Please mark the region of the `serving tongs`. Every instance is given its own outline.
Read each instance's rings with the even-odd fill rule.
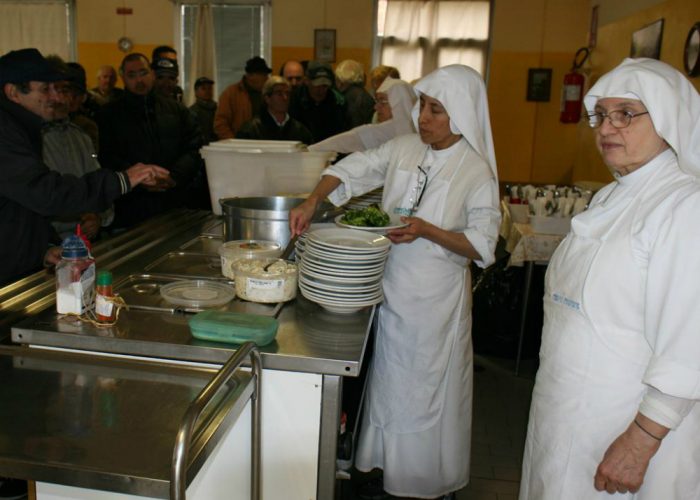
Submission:
[[[278,259],[286,260],[291,254],[295,247],[295,244],[299,236],[300,235],[296,235],[291,237],[287,245],[282,253]],[[278,260],[274,260],[263,267],[263,271],[267,272],[268,268]]]

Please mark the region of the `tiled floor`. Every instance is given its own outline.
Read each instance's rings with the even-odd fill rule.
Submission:
[[[526,361],[521,364],[520,376],[514,376],[514,362],[510,360],[501,360],[476,355],[475,360],[477,368],[474,380],[474,407],[472,445],[471,477],[468,486],[456,493],[457,500],[516,500],[518,496],[522,455],[524,445],[529,406],[535,371],[534,362]],[[357,498],[355,492],[357,480],[349,484],[341,484],[343,500],[353,500]]]

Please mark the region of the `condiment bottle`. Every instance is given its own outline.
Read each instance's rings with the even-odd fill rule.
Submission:
[[[96,286],[95,311],[97,321],[105,323],[113,322],[115,318],[115,308],[113,303],[109,298],[114,296],[112,284],[112,275],[110,271],[98,271]]]
[[[71,235],[63,241],[61,259],[56,266],[56,280],[57,292],[56,297],[57,313],[62,314],[74,313],[80,315],[85,313],[91,307],[94,300],[95,282],[95,263],[82,239],[76,235]]]

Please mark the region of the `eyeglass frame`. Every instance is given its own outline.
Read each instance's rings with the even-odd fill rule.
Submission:
[[[634,113],[627,110],[621,110],[617,109],[606,113],[599,111],[586,115],[590,128],[596,129],[602,126],[605,119],[607,118],[612,126],[616,129],[623,129],[630,126],[634,117],[645,115],[650,113],[647,111]],[[627,119],[625,125],[619,126],[615,125],[612,115],[615,114],[623,116]],[[596,123],[592,120],[596,116]]]
[[[418,178],[418,182],[416,186],[413,191],[417,194],[415,203],[414,202],[410,212],[412,215],[416,213],[419,207],[427,187],[429,180],[428,171],[424,169],[421,165],[416,165],[419,171]],[[421,179],[421,174],[424,176]]]

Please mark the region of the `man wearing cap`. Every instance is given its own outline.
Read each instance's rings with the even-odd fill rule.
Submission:
[[[112,226],[119,228],[130,227],[158,214],[177,207],[192,206],[193,198],[198,201],[209,200],[208,193],[200,193],[195,187],[201,188],[202,184],[195,184],[203,175],[203,164],[199,152],[202,142],[201,132],[195,118],[183,104],[154,91],[155,75],[145,54],[133,53],[125,56],[120,66],[120,74],[124,82],[125,92],[122,99],[104,106],[98,118],[100,133],[99,161],[102,167],[117,171],[134,162],[142,162],[159,165],[169,170],[172,177],[155,189],[136,189],[115,203],[115,220]]]
[[[217,108],[217,104],[213,97],[213,86],[215,82],[209,78],[205,77],[199,77],[194,84],[194,90],[196,101],[189,109],[193,112],[198,121],[206,145],[207,143],[218,140],[213,128],[214,119]]]
[[[295,94],[290,106],[289,114],[303,124],[311,131],[315,143],[346,130],[346,107],[342,95],[334,89],[334,73],[328,64],[311,61],[308,66],[305,85]]]
[[[161,58],[153,61],[151,66],[155,74],[155,78],[154,87],[157,92],[166,97],[174,99],[181,103],[182,99],[182,91],[178,85],[179,68],[176,60],[165,58]]]
[[[262,57],[256,56],[247,61],[245,67],[245,74],[240,81],[227,87],[220,96],[218,108],[215,115],[214,130],[219,139],[234,138],[241,126],[250,119],[259,114],[262,102],[261,90],[272,71]]]
[[[266,81],[262,91],[264,102],[263,108],[258,116],[244,124],[235,137],[243,139],[299,141],[307,145],[312,143],[312,136],[308,129],[298,121],[288,115],[289,102],[291,90],[289,82],[282,76],[272,76]]]
[[[49,169],[42,160],[41,129],[43,121],[52,119],[52,104],[58,96],[52,82],[65,80],[66,75],[54,69],[36,49],[24,49],[10,52],[0,58],[0,242],[0,286],[38,270],[43,263],[52,264],[58,260],[59,253],[49,244],[58,243],[48,217],[104,210],[117,198],[141,183],[155,185],[158,177],[167,176],[167,170],[151,165],[138,164],[117,172],[102,170],[91,172],[81,177],[60,174]]]

